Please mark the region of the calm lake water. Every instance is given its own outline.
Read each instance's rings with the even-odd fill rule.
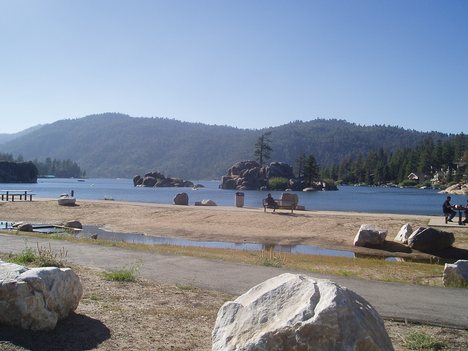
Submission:
[[[29,189],[38,197],[56,198],[63,193],[69,193],[73,190],[78,201],[82,199],[100,199],[111,198],[117,201],[144,202],[151,203],[171,204],[174,197],[177,193],[184,192],[188,193],[190,205],[205,199],[212,200],[221,206],[235,206],[236,191],[218,189],[219,181],[192,181],[196,184],[201,184],[206,187],[195,191],[190,188],[147,188],[133,187],[132,179],[95,179],[91,178],[85,180],[53,178],[54,179],[39,179],[37,184],[0,184],[0,189]],[[299,204],[304,205],[307,210],[353,211],[360,212],[406,214],[441,215],[441,206],[447,195],[437,193],[437,190],[425,189],[341,186],[338,191],[321,192],[297,192],[299,199]],[[262,198],[266,197],[266,191],[244,191],[244,207],[261,208]],[[466,204],[467,196],[452,195],[452,204]],[[280,197],[281,192],[271,192],[274,198]]]

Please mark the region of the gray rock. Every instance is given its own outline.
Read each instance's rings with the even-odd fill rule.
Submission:
[[[148,187],[154,187],[157,181],[156,178],[149,176],[145,176],[143,179],[142,184],[143,186]]]
[[[70,220],[72,221],[68,221],[64,223],[63,222],[63,226],[69,228],[81,229],[83,228],[81,222],[77,220]]]
[[[0,323],[12,326],[35,330],[51,330],[55,328],[57,321],[66,317],[77,308],[83,292],[81,283],[77,275],[69,268],[60,269],[56,267],[36,268],[31,269],[13,264],[4,263],[0,261]]]
[[[19,222],[14,224],[13,227],[19,231],[28,232],[33,232],[33,228],[32,224],[23,222]]]
[[[133,183],[135,187],[139,185],[141,185],[141,184],[143,180],[140,175],[137,175],[133,177]]]
[[[362,224],[353,242],[354,246],[369,247],[377,247],[382,245],[385,241],[387,234],[387,230],[379,229],[373,225],[367,224]]]
[[[443,275],[444,286],[468,286],[468,260],[459,260],[452,264],[445,264]]]
[[[413,249],[421,251],[437,251],[445,249],[449,247],[454,243],[455,239],[453,233],[446,232],[442,231],[432,228],[418,228],[408,239],[408,246]]]
[[[408,243],[408,239],[412,233],[413,231],[411,225],[407,223],[408,224],[403,225],[398,233],[394,239],[395,242],[400,242],[398,243],[406,244]]]
[[[327,280],[318,280],[305,275],[297,275],[286,273],[261,283],[233,301],[225,303],[219,311],[212,334],[212,351],[223,351],[246,350],[250,351],[281,350],[316,350],[346,350],[361,351],[394,350],[381,318],[372,306],[364,299],[350,290]]]
[[[188,195],[187,193],[179,193],[174,197],[173,202],[176,205],[188,205],[189,200]]]

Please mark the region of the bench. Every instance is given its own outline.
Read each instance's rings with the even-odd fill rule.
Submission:
[[[275,203],[275,205],[268,205],[268,204],[265,199],[263,199],[263,203],[264,211],[265,213],[267,208],[273,209],[273,213],[277,209],[287,209],[291,211],[292,214],[295,208],[296,208],[296,204],[294,201],[288,200],[274,199]]]
[[[13,203],[15,201],[15,197],[19,197],[19,200],[23,200],[23,198],[25,202],[29,197],[29,201],[32,201],[32,197],[36,194],[28,193],[27,191],[15,192],[7,191],[1,194],[0,193],[1,201],[10,201],[10,198]]]

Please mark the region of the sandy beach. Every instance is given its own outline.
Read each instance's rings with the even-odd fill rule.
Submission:
[[[293,215],[288,211],[268,212],[264,213],[263,208],[253,209],[252,208],[183,206],[109,201],[78,201],[76,207],[59,206],[56,200],[43,200],[32,201],[0,202],[0,220],[55,224],[70,220],[79,220],[82,224],[102,226],[106,230],[126,232],[139,232],[148,235],[173,237],[204,241],[219,241],[285,244],[299,244],[312,245],[326,248],[350,250],[355,236],[361,224],[373,224],[388,231],[387,240],[393,240],[403,224],[410,223],[412,227],[427,226],[430,216],[318,211],[296,211]],[[456,236],[455,247],[468,249],[468,231],[463,228],[449,228]],[[369,249],[360,249],[356,251],[365,253]]]

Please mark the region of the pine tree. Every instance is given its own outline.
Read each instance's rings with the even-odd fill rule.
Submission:
[[[270,138],[271,132],[265,132],[267,133],[262,133],[260,137],[258,139],[255,145],[255,150],[254,154],[260,165],[263,165],[264,161],[268,160],[272,157],[271,156],[272,149],[270,145],[271,144],[271,140]]]

